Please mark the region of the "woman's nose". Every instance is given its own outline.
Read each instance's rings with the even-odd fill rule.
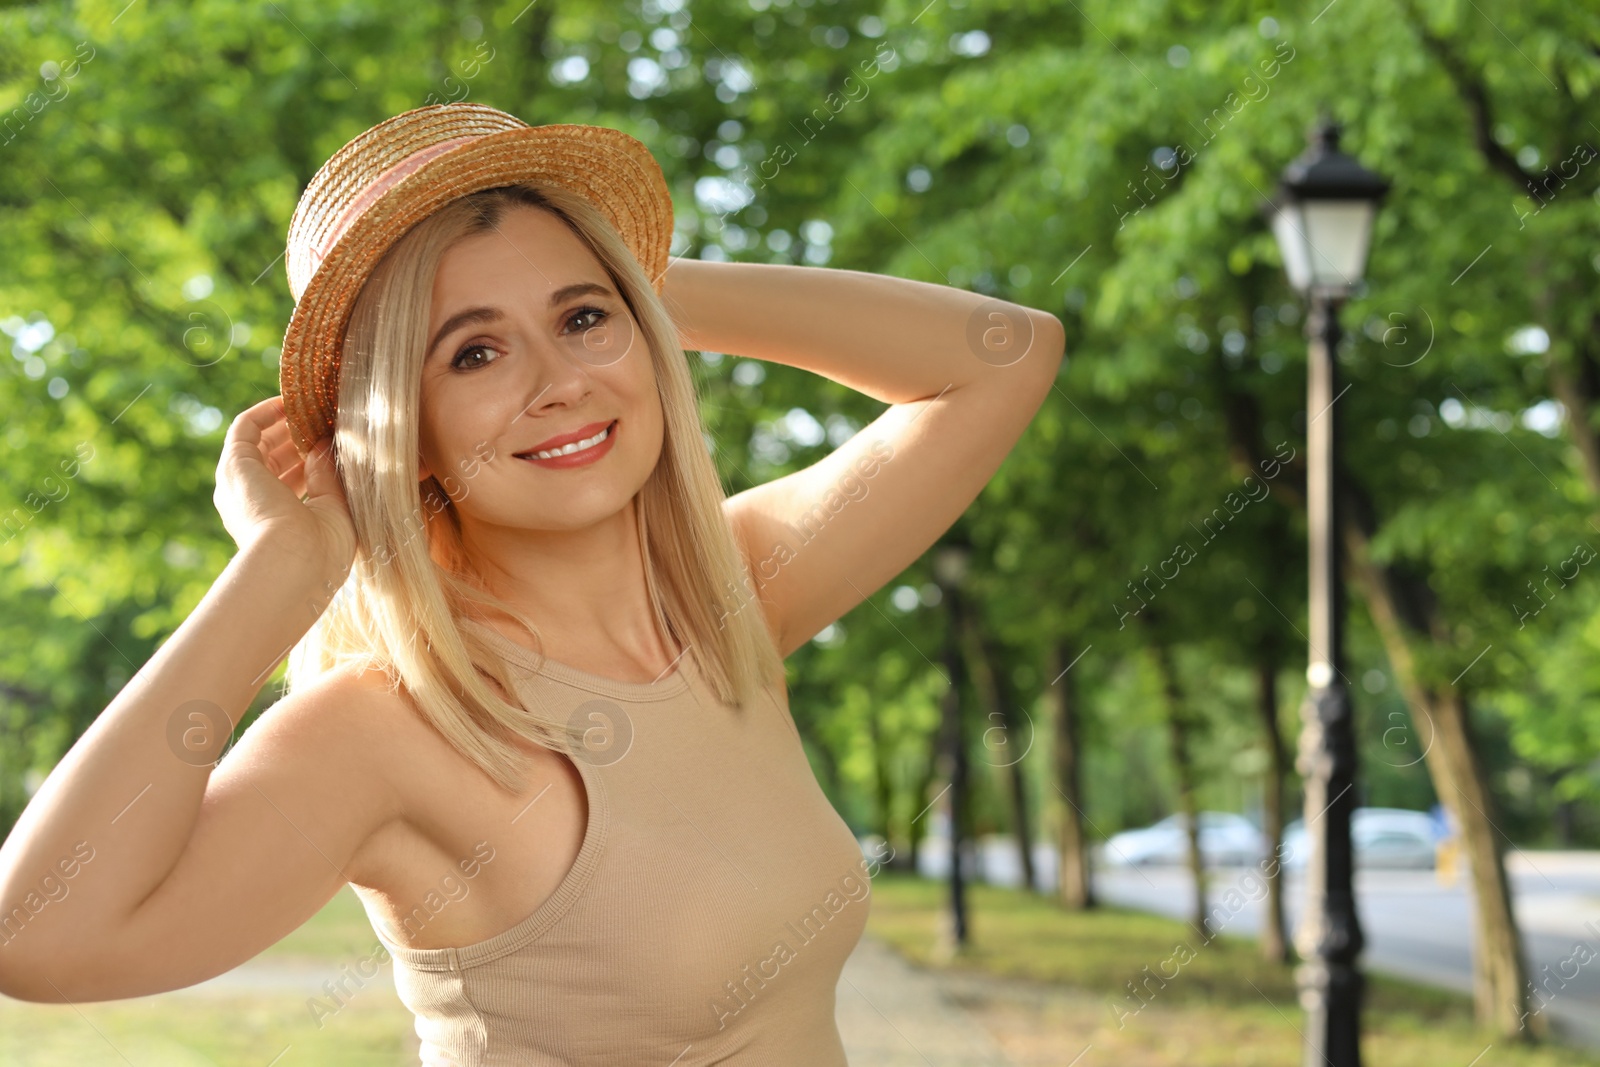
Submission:
[[[522,396],[519,415],[536,413],[550,407],[578,405],[592,390],[592,366],[587,357],[570,351],[568,346],[546,344],[523,360],[519,386]]]
[[[554,406],[578,407],[593,389],[595,372],[606,373],[626,359],[643,358],[648,349],[630,315],[611,313],[585,327],[552,336],[541,337],[529,347],[521,361],[522,384],[519,416]]]

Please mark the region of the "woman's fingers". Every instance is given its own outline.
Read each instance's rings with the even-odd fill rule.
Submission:
[[[240,432],[240,438],[257,442],[277,423],[283,422],[286,428],[285,410],[281,396],[273,396],[261,401],[245,410],[236,424]]]
[[[336,462],[332,450],[332,436],[325,436],[314,447],[305,464],[308,503],[315,499],[330,498],[336,501],[339,508],[347,511],[348,507],[338,475]]]
[[[283,421],[284,417],[281,397],[274,396],[259,402],[244,411],[231,423],[225,436],[224,449],[224,463],[230,454],[240,460],[248,463],[250,458],[256,458],[265,465],[271,446],[266,444],[267,434],[275,424]]]
[[[281,477],[289,469],[304,460],[290,439],[281,443],[267,451],[265,458],[268,466],[273,472]]]
[[[306,469],[304,460],[300,460],[279,474],[279,478],[298,499],[305,496],[307,485]]]
[[[355,551],[355,534],[334,460],[325,447],[303,457],[296,448],[287,423],[283,399],[275,395],[259,402],[239,414],[229,428],[217,474],[217,488],[213,497],[225,526],[241,548],[257,543],[265,535],[328,557],[347,569]],[[331,435],[318,444],[331,446]]]
[[[300,454],[289,429],[281,396],[274,396],[259,402],[246,410],[234,436],[242,442],[254,445],[263,463],[275,477],[283,479],[294,466],[303,464],[304,458]]]

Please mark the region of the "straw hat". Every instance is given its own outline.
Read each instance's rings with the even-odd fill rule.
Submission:
[[[381,122],[346,143],[321,167],[301,196],[287,231],[286,269],[295,306],[285,334],[280,366],[280,388],[295,445],[303,455],[332,430],[337,400],[341,348],[354,302],[375,264],[411,227],[451,200],[488,188],[523,182],[559,185],[589,200],[605,215],[661,292],[674,222],[669,191],[659,165],[643,144],[617,129],[571,124],[532,126],[500,110],[469,102],[420,107]]]

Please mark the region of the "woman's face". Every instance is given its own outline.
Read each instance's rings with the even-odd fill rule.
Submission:
[[[620,513],[643,485],[658,461],[663,439],[663,416],[648,346],[620,293],[588,246],[551,212],[529,206],[508,207],[496,229],[461,239],[444,253],[435,278],[420,389],[421,479],[437,476],[469,529],[473,524],[547,530],[578,530]],[[575,442],[579,450],[560,457],[534,458],[534,449],[549,452]]]

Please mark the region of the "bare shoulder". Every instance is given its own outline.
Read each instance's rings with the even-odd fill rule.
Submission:
[[[322,774],[342,783],[336,791],[371,812],[379,826],[404,818],[410,799],[406,794],[404,769],[414,761],[423,723],[406,694],[389,684],[386,674],[376,669],[342,668],[323,673],[293,689],[261,714],[247,732],[252,752],[260,758],[280,759],[301,767],[304,772]]]
[[[348,667],[329,671],[296,688],[263,713],[255,728],[292,746],[301,757],[330,760],[361,778],[363,787],[383,789],[398,808],[400,777],[394,774],[397,758],[419,741],[418,733],[424,722],[405,693],[391,684],[383,670]]]
[[[257,727],[273,731],[295,758],[313,762],[343,778],[351,800],[380,808],[370,833],[356,847],[343,872],[354,885],[382,884],[397,852],[408,855],[414,850],[411,816],[427,798],[418,795],[419,786],[435,777],[425,770],[441,740],[427,724],[405,691],[393,685],[383,670],[351,667],[328,671],[297,687],[261,716]]]
[[[293,689],[264,712],[253,729],[282,734],[287,739],[310,740],[340,747],[340,756],[358,756],[365,745],[378,744],[402,727],[402,721],[411,718],[408,702],[401,693],[390,686],[384,673],[375,669],[346,668],[328,671]],[[353,751],[344,749],[345,744],[356,746]]]

